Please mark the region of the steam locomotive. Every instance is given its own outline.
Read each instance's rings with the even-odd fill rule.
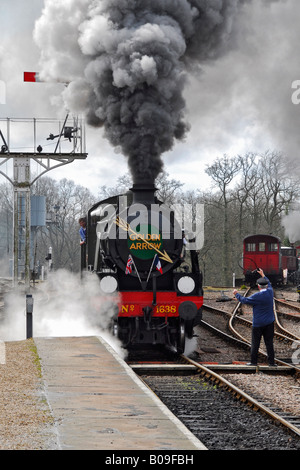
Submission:
[[[137,345],[168,345],[180,353],[184,352],[186,338],[193,337],[193,328],[201,322],[203,301],[202,276],[199,266],[197,252],[193,250],[185,250],[182,228],[173,211],[155,197],[156,189],[154,184],[144,182],[134,185],[127,193],[100,201],[89,210],[87,219],[86,246],[83,252],[82,266],[85,271],[95,272],[99,279],[101,295],[108,296],[114,307],[110,327],[114,335],[118,337],[126,348]]]
[[[281,245],[281,240],[276,236],[265,234],[256,234],[245,237],[243,241],[243,270],[246,284],[254,285],[259,276],[257,272],[257,268],[262,268],[265,274],[274,285],[280,285],[289,281],[295,284],[300,282],[300,265],[295,247],[285,247]]]

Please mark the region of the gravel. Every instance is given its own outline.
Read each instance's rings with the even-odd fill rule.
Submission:
[[[9,342],[0,344],[5,351],[1,358],[0,374],[0,450],[46,450],[55,449],[55,437],[53,431],[53,422],[50,410],[47,402],[43,394],[43,388],[39,360],[34,343],[32,339],[23,341]]]
[[[245,403],[236,399],[232,394],[201,377],[195,375],[182,377],[162,376],[143,376],[143,380],[153,389],[156,394],[166,405],[209,450],[274,450],[279,451],[300,450],[300,438],[292,434],[282,427],[277,425],[262,413],[254,411]]]
[[[286,412],[300,417],[300,378],[296,376],[281,376],[260,373],[256,374],[226,374],[225,376],[228,381],[243,389],[250,395],[256,397],[259,401],[268,402]]]

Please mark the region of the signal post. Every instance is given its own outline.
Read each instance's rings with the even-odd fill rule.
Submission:
[[[13,186],[14,193],[13,212],[13,276],[14,286],[18,283],[20,272],[20,259],[24,265],[24,277],[26,293],[30,291],[30,239],[31,217],[31,187],[37,179],[52,169],[71,163],[77,159],[86,159],[84,122],[75,118],[71,118],[67,115],[63,123],[57,120],[49,119],[15,119],[9,118],[0,120],[0,137],[2,141],[0,153],[0,172]],[[33,137],[33,152],[14,152],[10,143],[12,139],[14,123],[32,125]],[[48,126],[51,131],[53,125],[58,126],[57,135],[50,133],[48,138],[43,137],[42,143],[47,140],[53,141],[57,139],[54,150],[50,152],[44,152],[42,147],[37,141],[39,133],[38,128],[39,124],[44,128]],[[30,166],[35,161],[40,170],[39,174],[32,178]],[[1,130],[1,122],[6,121],[6,133]],[[66,144],[70,149],[65,150]],[[11,166],[11,162],[13,167],[11,176]]]

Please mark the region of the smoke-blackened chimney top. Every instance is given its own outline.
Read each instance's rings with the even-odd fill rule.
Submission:
[[[157,189],[154,184],[155,183],[149,183],[149,179],[148,181],[141,180],[137,183],[134,183],[132,188],[131,189],[131,190],[133,194],[133,204],[137,203],[146,204],[144,205],[154,204],[155,202],[155,193]]]

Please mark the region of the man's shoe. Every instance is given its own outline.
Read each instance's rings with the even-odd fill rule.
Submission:
[[[248,363],[245,365],[250,366],[257,366],[257,364],[253,363]]]
[[[277,364],[273,363],[275,364],[269,364],[270,367],[277,367]]]

